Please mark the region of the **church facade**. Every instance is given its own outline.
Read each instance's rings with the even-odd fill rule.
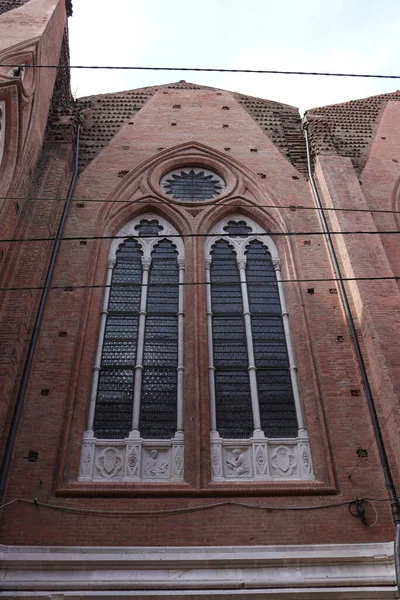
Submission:
[[[303,122],[293,106],[183,81],[73,100],[70,93],[67,19],[73,8],[64,0],[0,0],[0,393],[2,598],[197,598],[398,598],[394,545],[399,475],[400,366],[397,357],[400,323],[398,216],[400,141],[400,92],[309,110]]]

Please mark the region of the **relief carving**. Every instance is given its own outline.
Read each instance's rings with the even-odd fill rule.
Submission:
[[[132,446],[127,448],[126,471],[128,476],[132,477],[137,475],[139,465],[140,461],[140,447]]]
[[[174,470],[173,477],[177,479],[183,479],[183,470],[184,464],[183,447],[181,446],[178,446],[174,447],[174,453],[173,466]]]
[[[311,475],[312,473],[312,466],[310,452],[309,448],[307,444],[300,444],[299,448],[302,465],[302,470],[304,475]]]
[[[82,449],[81,461],[80,466],[80,477],[90,477],[92,473],[92,467],[94,450],[94,446],[91,444],[85,444]]]
[[[145,480],[184,481],[184,448],[183,437],[177,444],[175,440],[157,440],[158,448],[149,447],[149,441],[140,439],[136,440],[129,438],[114,444],[112,440],[105,444],[104,441],[91,438],[83,441],[81,452],[78,481],[113,481],[117,480],[137,482]]]
[[[220,446],[212,445],[211,450],[211,459],[212,473],[214,477],[221,477],[222,475],[221,452]]]
[[[153,448],[150,452],[146,462],[144,474],[145,477],[153,478],[164,477],[168,477],[168,461],[164,461],[160,460],[159,454],[157,450]]]
[[[255,461],[255,470],[257,475],[265,475],[268,471],[268,462],[267,449],[266,445],[258,445],[255,449],[254,459]]]
[[[249,465],[244,456],[243,451],[237,448],[237,449],[232,450],[232,458],[226,460],[226,467],[229,475],[241,477],[250,475],[250,469]]]
[[[297,473],[297,462],[293,453],[291,449],[285,446],[279,446],[272,452],[271,457],[271,463],[273,474],[279,477],[289,477]]]
[[[115,448],[109,447],[104,450],[98,457],[96,463],[96,469],[100,476],[104,478],[113,478],[120,475],[122,470],[123,462],[120,452]]]

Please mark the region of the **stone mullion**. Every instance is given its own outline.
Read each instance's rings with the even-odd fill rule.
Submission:
[[[298,425],[298,433],[299,437],[304,437],[307,435],[299,389],[298,384],[297,372],[290,332],[289,319],[284,296],[283,289],[280,266],[279,262],[277,261],[273,264],[275,272],[280,300],[281,308],[281,313],[287,349],[288,354],[289,368],[296,413]]]
[[[184,378],[184,285],[184,258],[178,258],[179,278],[179,288],[178,311],[178,354],[177,377],[177,431],[176,436],[183,435],[183,414],[184,396],[183,392]]]
[[[115,257],[108,262],[106,281],[100,320],[100,326],[95,360],[95,364],[93,368],[93,373],[92,386],[89,409],[87,423],[87,429],[85,433],[85,437],[94,437],[94,420],[98,387],[102,353],[106,326],[108,314],[108,309],[113,271],[115,264]]]
[[[142,258],[142,273],[141,294],[139,315],[138,332],[135,367],[134,368],[135,375],[134,382],[133,407],[132,422],[132,430],[128,436],[135,438],[140,437],[139,426],[142,377],[143,371],[144,341],[147,311],[146,313],[148,290],[149,272],[151,263],[151,259],[146,258]]]
[[[246,260],[243,258],[238,258],[237,262],[240,276],[243,307],[243,314],[245,325],[247,350],[248,356],[248,367],[252,408],[254,432],[253,433],[255,437],[263,437],[263,433],[261,429],[261,422],[260,415],[256,369],[253,342],[251,316],[249,305],[246,272]]]
[[[214,352],[213,354],[213,325],[212,321],[213,317],[212,309],[211,288],[211,259],[206,259],[205,263],[206,285],[206,300],[207,322],[208,360],[210,409],[210,421],[211,435],[218,436],[216,421],[216,402],[215,379]]]

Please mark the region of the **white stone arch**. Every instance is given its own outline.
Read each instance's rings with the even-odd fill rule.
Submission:
[[[175,227],[170,224],[167,220],[154,213],[145,213],[136,217],[128,222],[119,230],[111,244],[108,257],[111,262],[115,261],[116,253],[120,245],[128,238],[134,238],[142,248],[144,258],[150,259],[154,247],[161,239],[170,238],[176,246],[179,258],[184,259],[184,246],[183,241]],[[140,237],[135,227],[143,220],[157,220],[159,224],[163,227],[158,236],[152,237]]]
[[[143,213],[127,223],[119,230],[110,246],[95,362],[93,369],[92,387],[86,429],[83,437],[79,481],[174,481],[178,482],[183,481],[184,436],[183,431],[183,376],[184,372],[183,353],[184,299],[184,244],[176,228],[163,218],[153,213]],[[118,248],[128,239],[135,239],[142,251],[142,272],[140,302],[140,309],[138,315],[138,331],[136,343],[136,359],[133,368],[135,375],[134,379],[132,428],[127,439],[110,440],[96,439],[94,432],[94,421],[102,354],[106,328],[113,272],[116,262]],[[173,439],[143,439],[140,434],[139,423],[146,321],[147,294],[152,255],[155,246],[162,240],[170,240],[176,248],[179,272],[177,326],[178,349],[177,382],[177,415],[176,432]],[[144,220],[156,220],[161,229],[156,237],[141,237],[135,228]]]
[[[205,258],[207,290],[207,314],[209,369],[209,383],[212,475],[214,480],[242,480],[257,479],[262,480],[278,478],[303,479],[313,478],[310,452],[298,384],[297,373],[289,322],[282,282],[279,256],[274,242],[264,229],[251,219],[240,214],[230,214],[212,228],[205,242]],[[223,440],[217,431],[216,410],[215,375],[213,340],[213,320],[211,290],[211,275],[212,247],[219,239],[228,242],[236,254],[241,286],[249,366],[250,389],[254,429],[252,438],[248,440]],[[260,241],[269,251],[275,273],[281,307],[281,315],[288,355],[289,369],[298,426],[297,439],[266,439],[261,428],[256,371],[253,346],[251,318],[246,277],[246,249],[253,240]],[[224,229],[230,221],[242,221],[252,229],[247,237],[231,237]]]

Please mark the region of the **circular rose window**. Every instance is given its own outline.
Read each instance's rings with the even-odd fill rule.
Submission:
[[[164,193],[178,200],[189,202],[194,202],[212,199],[220,195],[225,189],[226,185],[223,179],[216,173],[207,169],[191,166],[174,170],[164,175],[160,181],[160,185]]]

